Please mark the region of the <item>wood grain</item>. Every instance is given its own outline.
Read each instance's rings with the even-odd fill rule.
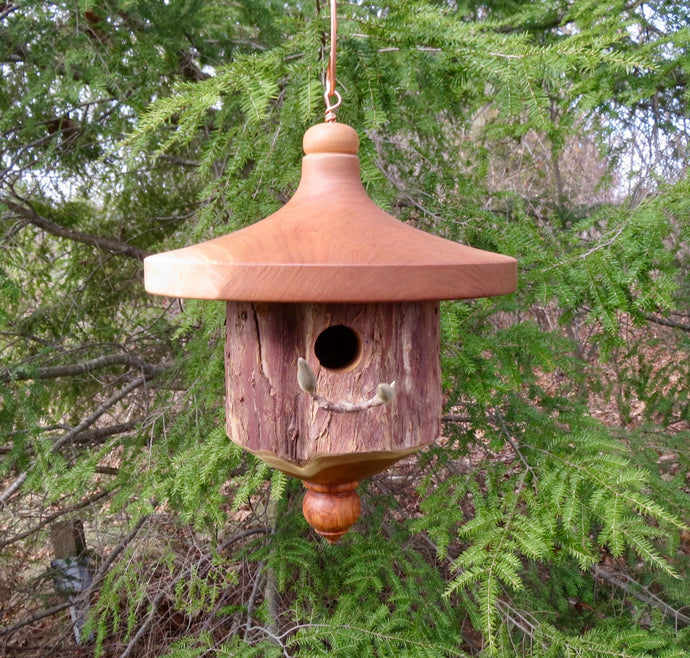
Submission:
[[[513,258],[476,249],[440,238],[406,225],[377,207],[368,197],[361,183],[356,132],[344,124],[331,123],[314,126],[305,133],[301,182],[293,198],[273,215],[245,229],[193,246],[148,257],[144,260],[146,289],[150,292],[167,296],[245,301],[304,302],[367,302],[457,299],[498,295],[515,291],[518,264]]]
[[[359,482],[355,481],[341,484],[321,485],[309,482],[303,482],[308,491],[303,498],[303,514],[308,523],[331,544],[337,543],[361,515],[361,500],[356,491]]]

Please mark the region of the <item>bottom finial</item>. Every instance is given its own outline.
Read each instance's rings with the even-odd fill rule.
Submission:
[[[304,485],[308,490],[304,497],[303,504],[303,514],[308,523],[331,544],[335,543],[344,535],[360,516],[361,508],[360,498],[355,490],[360,482],[352,482],[341,484],[318,484],[304,481]]]

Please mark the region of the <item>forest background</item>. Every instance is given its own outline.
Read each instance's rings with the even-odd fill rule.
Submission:
[[[0,1],[0,641],[6,656],[190,656],[690,656],[690,448],[688,90],[690,27],[686,4],[677,0],[403,1],[339,3],[338,88],[345,99],[338,118],[358,130],[364,184],[375,201],[411,226],[519,259],[519,290],[502,298],[442,304],[443,436],[426,450],[360,485],[365,513],[354,529],[334,548],[313,533],[301,516],[301,486],[242,452],[224,436],[222,303],[154,298],[143,290],[142,261],[145,255],[201,241],[259,220],[285,204],[299,181],[302,134],[323,117],[324,48],[329,30],[325,0],[87,0],[56,2]],[[66,602],[53,588],[51,530],[66,519],[82,521],[94,580],[83,644],[74,644]]]

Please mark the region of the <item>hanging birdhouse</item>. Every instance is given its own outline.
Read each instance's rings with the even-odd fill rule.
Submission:
[[[176,297],[227,300],[226,373],[227,436],[280,471],[303,480],[308,490],[302,506],[306,520],[332,544],[360,517],[360,499],[355,490],[360,480],[381,471],[438,438],[442,405],[440,362],[439,300],[484,297],[513,292],[516,286],[516,259],[461,245],[407,226],[372,203],[361,184],[356,131],[334,119],[342,98],[335,89],[337,16],[335,0],[331,0],[331,45],[326,80],[326,123],[311,127],[305,135],[301,181],[292,199],[273,215],[243,230],[193,246],[144,259],[145,287],[151,293]]]
[[[355,488],[359,482],[437,439],[442,408],[439,327],[439,300],[483,297],[511,293],[516,287],[516,259],[455,243],[410,227],[384,212],[369,199],[360,180],[357,133],[347,125],[331,122],[314,126],[305,133],[301,182],[292,199],[272,216],[237,232],[187,248],[151,256],[145,260],[145,286],[150,293],[176,297],[227,300],[226,375],[227,433],[236,443],[283,472],[303,480],[308,490],[304,503],[305,518],[329,541],[337,541],[359,516],[360,504]]]

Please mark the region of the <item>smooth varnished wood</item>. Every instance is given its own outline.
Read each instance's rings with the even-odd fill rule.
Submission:
[[[190,247],[145,258],[145,285],[148,292],[175,297],[275,302],[370,302],[430,300],[472,298],[505,294],[515,290],[517,267],[515,259],[452,242],[416,229],[401,222],[377,207],[368,197],[361,183],[356,132],[344,124],[328,123],[312,127],[304,136],[305,153],[300,184],[294,196],[284,207],[264,220],[234,233]]]
[[[331,544],[337,543],[359,517],[361,512],[361,500],[356,491],[359,482],[349,482],[337,485],[324,485],[305,481],[304,485],[308,490],[303,499],[303,514],[308,523]]]

